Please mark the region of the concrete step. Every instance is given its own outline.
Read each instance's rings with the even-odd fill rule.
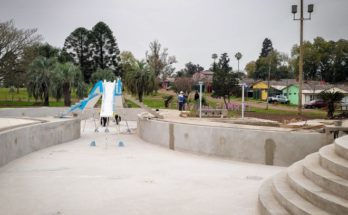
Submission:
[[[346,199],[348,199],[348,180],[345,179],[336,175],[325,169],[321,166],[319,162],[320,160],[318,152],[313,154],[309,155],[304,159],[303,164],[303,172],[305,176],[313,182],[321,187],[330,191],[336,195]],[[348,200],[347,203],[348,205]]]
[[[288,215],[290,214],[285,208],[281,206],[277,200],[276,200],[272,190],[272,179],[268,179],[262,184],[259,190],[258,200],[259,204],[259,210],[261,215]]]
[[[344,136],[340,138],[335,139],[335,143],[334,141],[335,147],[335,152],[340,156],[343,158],[348,160],[348,135]]]
[[[323,147],[319,150],[320,159],[320,163],[322,167],[339,176],[348,180],[348,160],[345,159],[337,155],[335,151],[335,147],[334,144],[333,144]]]
[[[287,177],[287,172],[282,172],[272,178],[273,180],[273,191],[276,198],[280,203],[280,204],[288,210],[291,214],[302,215],[328,215],[329,213],[315,206],[300,196],[296,191],[291,188],[288,182]]]
[[[314,205],[321,208],[326,210],[327,212],[332,213],[338,215],[348,215],[348,201],[345,199],[335,195],[327,190],[324,189],[313,182],[306,177],[303,173],[304,170],[303,165],[303,161],[299,161],[288,168],[287,172],[288,174],[288,180],[291,187],[305,199]]]

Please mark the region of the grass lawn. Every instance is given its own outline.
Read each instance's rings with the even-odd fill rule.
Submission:
[[[251,109],[245,112],[245,116],[247,117],[251,117],[267,119],[277,121],[283,122],[284,120],[299,119],[305,120],[314,119],[322,119],[326,118],[326,112],[324,111],[304,112],[303,111],[302,116],[299,116],[295,110],[293,111],[289,111],[270,109],[267,110],[263,108],[259,108],[253,107]],[[240,111],[235,111],[229,110],[228,115],[230,117],[238,117],[242,116]]]
[[[9,90],[9,88],[0,88],[0,101],[28,101],[28,96],[26,88],[19,88],[19,92],[17,94],[17,90],[16,88],[14,93],[10,93]]]
[[[165,108],[164,101],[164,96],[173,95],[173,98],[169,105],[169,109],[177,109],[178,107],[177,96],[170,92],[167,93],[166,91],[161,91],[161,93],[157,93],[156,95],[149,95],[144,97],[143,99],[143,103],[149,107],[154,108],[163,109]],[[206,97],[209,106],[215,108],[217,104],[217,102]],[[190,98],[194,96],[192,95],[191,94],[188,100],[189,106],[193,106],[194,104],[193,98]]]
[[[10,93],[10,92],[9,88],[0,88],[0,108],[13,107],[22,107],[39,106],[43,106],[43,102],[39,100],[39,101],[36,102],[34,98],[29,98],[26,88],[19,88],[19,92],[17,94],[17,90],[16,88],[14,93]],[[62,98],[61,101],[57,102],[55,98],[51,97],[50,98],[50,102],[49,106],[54,107],[60,107],[64,106],[64,103]],[[76,97],[76,93],[73,91],[71,95],[72,99],[71,97],[72,104],[73,104],[80,100]]]
[[[144,104],[151,108],[165,109],[164,98],[165,96],[172,95],[170,92],[166,93],[167,92],[163,91],[160,94],[159,92],[157,93],[152,95],[148,95],[144,96],[143,101]],[[177,105],[177,99],[175,95],[174,95],[172,100],[169,105],[169,109],[176,109]]]
[[[125,101],[127,105],[127,107],[132,108],[139,108],[140,106],[130,100],[126,99],[125,100]]]
[[[43,106],[43,104],[42,102],[24,101],[0,101],[0,108],[18,107],[36,107]],[[50,100],[49,106],[52,107],[62,107],[64,106],[64,102],[60,101],[61,102],[51,101]]]
[[[251,111],[262,114],[279,115],[290,115],[297,116],[297,110],[292,111],[288,111],[271,109],[266,110],[262,108],[256,108],[252,107],[251,110]],[[312,118],[324,118],[326,117],[326,113],[325,111],[317,110],[315,111],[303,111],[302,114],[307,117]]]

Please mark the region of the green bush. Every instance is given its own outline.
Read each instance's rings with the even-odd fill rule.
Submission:
[[[165,95],[167,96],[163,96],[165,108],[168,108],[170,103],[173,101],[174,96],[172,95]]]

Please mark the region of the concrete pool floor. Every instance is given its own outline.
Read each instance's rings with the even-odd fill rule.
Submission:
[[[125,127],[122,121],[121,134],[116,134],[116,126],[111,126],[110,133],[105,133],[102,127],[99,133],[94,133],[93,120],[88,120],[85,131],[81,133],[80,139],[35,152],[14,161],[0,168],[0,214],[4,215],[23,214],[41,214],[45,215],[66,214],[110,214],[131,215],[140,214],[144,215],[169,214],[181,215],[210,214],[214,215],[235,214],[251,215],[258,214],[257,205],[258,189],[264,179],[275,174],[285,168],[238,162],[231,160],[190,154],[171,150],[147,143],[138,138],[136,134],[125,134]],[[97,147],[88,146],[92,140],[96,141]],[[123,141],[124,147],[117,147],[118,141]],[[136,122],[130,122],[131,127],[136,128]],[[84,126],[84,120],[81,126],[82,130]]]

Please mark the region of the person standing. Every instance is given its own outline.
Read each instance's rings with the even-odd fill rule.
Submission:
[[[198,109],[199,101],[199,94],[197,90],[196,89],[194,97],[195,105],[195,109]]]
[[[184,99],[183,106],[182,110],[186,110],[186,107],[188,107],[188,102],[187,104],[188,99],[188,95],[184,94]]]
[[[179,93],[178,97],[179,111],[182,111],[184,107],[185,99],[184,94],[183,96],[183,91],[180,91],[180,95]]]

